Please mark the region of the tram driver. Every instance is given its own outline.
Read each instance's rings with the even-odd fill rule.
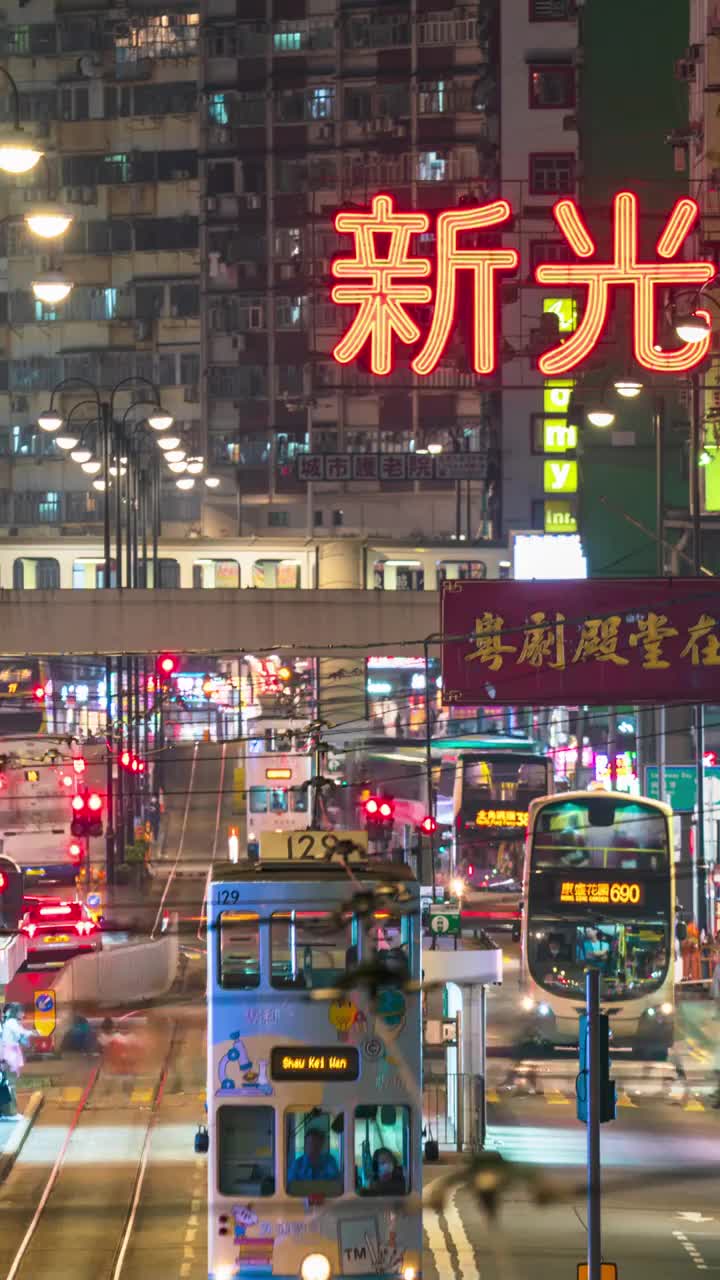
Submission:
[[[326,1134],[320,1128],[309,1128],[305,1134],[302,1154],[295,1157],[288,1170],[288,1183],[312,1181],[334,1181],[340,1179],[340,1169],[334,1156],[327,1148]]]

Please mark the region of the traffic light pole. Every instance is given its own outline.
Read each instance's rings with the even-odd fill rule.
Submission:
[[[591,967],[586,972],[587,1045],[587,1072],[586,1081],[588,1104],[587,1127],[587,1244],[588,1280],[601,1280],[601,1196],[600,1173],[601,1072],[600,1019],[600,974],[597,968]]]

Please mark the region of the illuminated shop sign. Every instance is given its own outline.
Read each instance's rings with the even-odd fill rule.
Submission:
[[[398,209],[392,195],[376,194],[369,210],[340,210],[333,221],[337,232],[352,239],[352,254],[334,259],[332,298],[340,307],[355,306],[355,315],[332,352],[339,364],[352,364],[367,347],[371,372],[381,377],[391,373],[398,344],[411,348],[411,368],[420,378],[432,374],[444,356],[455,325],[460,286],[472,290],[470,365],[479,376],[494,373],[500,349],[496,305],[502,278],[519,267],[519,252],[499,243],[513,213],[506,199],[440,212],[434,220],[435,260],[415,252],[432,225],[430,216],[422,211]],[[633,306],[633,351],[636,363],[654,373],[675,374],[693,369],[705,359],[711,343],[710,313],[698,309],[695,314],[708,320],[708,333],[700,343],[683,343],[668,351],[662,348],[657,330],[656,291],[683,287],[692,292],[708,285],[716,275],[715,263],[679,257],[700,210],[694,200],[684,197],[676,201],[655,244],[655,258],[641,259],[639,247],[639,203],[636,195],[626,190],[615,195],[612,208],[613,248],[609,260],[602,261],[575,199],[561,198],[553,208],[554,221],[576,260],[565,263],[540,263],[534,270],[536,284],[565,289],[584,289],[585,302],[573,333],[568,330],[576,318],[569,299],[549,299],[558,317],[561,342],[538,357],[538,368],[549,379],[572,372],[587,360],[603,336],[617,289],[631,289]],[[430,308],[430,318],[423,332],[416,318],[419,308]]]
[[[340,1050],[336,1047],[332,1048],[312,1048],[300,1049],[293,1047],[273,1047],[271,1051],[271,1077],[275,1080],[321,1081],[328,1080],[355,1081],[359,1076],[359,1053],[357,1048],[351,1047]]]
[[[595,906],[600,905],[617,907],[630,906],[643,906],[645,899],[644,885],[639,882],[625,881],[616,881],[562,880],[557,884],[557,898],[561,904]]]

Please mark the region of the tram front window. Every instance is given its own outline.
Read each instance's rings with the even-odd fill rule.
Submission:
[[[342,1194],[344,1162],[344,1118],[341,1112],[336,1115],[316,1109],[306,1110],[293,1108],[286,1113],[287,1190],[290,1195],[305,1197],[312,1195],[332,1197]]]
[[[408,1194],[410,1186],[410,1110],[408,1106],[380,1105],[359,1105],[355,1111],[355,1172],[356,1188],[359,1194],[373,1196],[399,1196]]]
[[[222,912],[219,918],[220,985],[224,988],[237,989],[247,989],[259,986],[260,980],[259,953],[259,918],[257,914],[242,912]]]
[[[339,980],[352,962],[356,931],[354,921],[338,922],[333,913],[322,911],[291,911],[272,913],[271,921],[272,986],[282,988],[306,989],[331,986]]]
[[[259,1197],[273,1195],[275,1190],[274,1171],[274,1109],[268,1106],[225,1106],[219,1107],[217,1115],[218,1133],[218,1184],[221,1195]]]

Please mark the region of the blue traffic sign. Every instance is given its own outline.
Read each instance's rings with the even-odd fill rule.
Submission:
[[[35,1000],[35,1007],[41,1012],[50,1012],[55,1006],[55,997],[53,992],[43,992],[36,995]]]

